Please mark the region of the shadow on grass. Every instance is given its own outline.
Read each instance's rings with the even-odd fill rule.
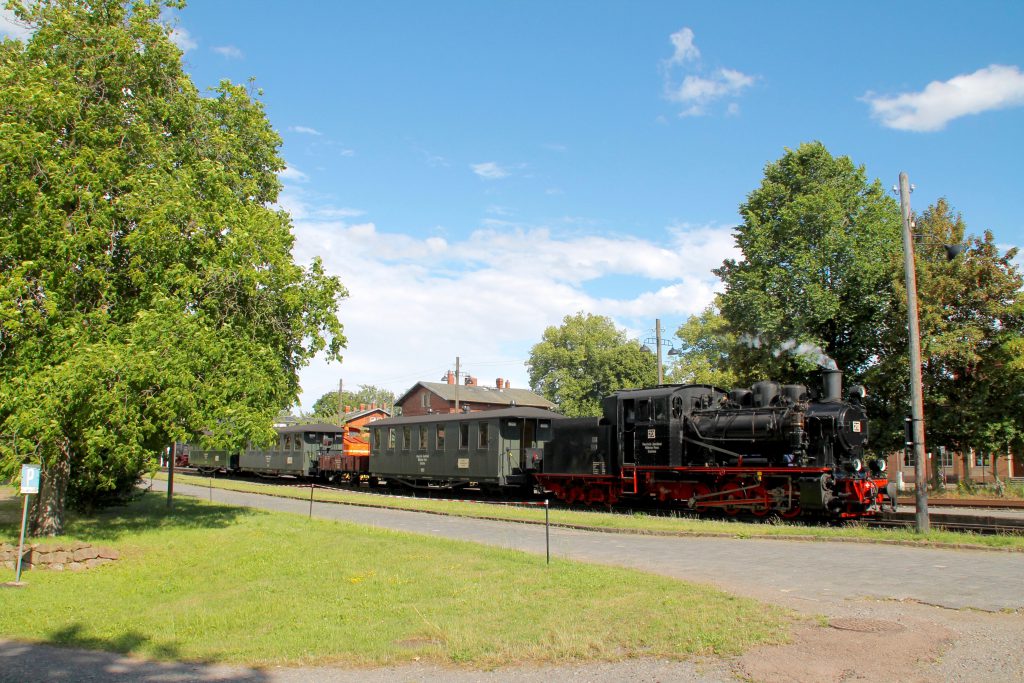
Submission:
[[[233,506],[204,504],[200,501],[181,497],[175,497],[173,508],[167,509],[165,496],[158,493],[145,493],[127,505],[103,510],[90,515],[72,515],[67,526],[67,534],[99,541],[113,541],[125,535],[160,529],[203,529],[228,527],[243,517],[266,514],[258,510]]]
[[[256,670],[196,663],[147,661],[132,657],[149,639],[141,634],[130,632],[111,639],[83,636],[80,625],[73,625],[50,633],[49,643],[41,644],[0,640],[0,680],[76,681],[81,680],[123,681],[215,680],[258,683],[269,680],[264,673]],[[170,660],[178,656],[177,649],[172,646],[155,647],[156,656]]]

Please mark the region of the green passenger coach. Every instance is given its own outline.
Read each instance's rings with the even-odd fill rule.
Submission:
[[[471,486],[494,489],[505,489],[532,486],[531,473],[539,469],[544,445],[551,438],[553,421],[565,418],[548,410],[525,407],[513,407],[496,410],[453,414],[445,413],[378,420],[371,425],[370,470],[376,477],[414,488],[455,488]]]

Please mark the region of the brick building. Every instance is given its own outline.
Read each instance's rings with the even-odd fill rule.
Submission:
[[[526,407],[534,407],[552,410],[556,407],[552,402],[529,390],[511,388],[509,381],[498,377],[493,386],[481,386],[475,377],[467,377],[464,384],[458,384],[454,372],[448,371],[444,382],[418,382],[396,401],[396,408],[401,408],[401,415],[408,416],[445,413],[485,411],[515,406]]]
[[[940,449],[929,453],[926,467],[929,482],[934,481],[937,467],[939,478],[949,486],[967,480],[977,484],[994,483],[996,477],[1005,482],[1009,479],[1024,477],[1024,454],[1012,453],[1009,458],[1005,452],[998,454],[973,450],[965,454]],[[888,468],[890,480],[901,480],[906,484],[913,484],[915,480],[915,470],[912,453],[905,451],[891,454],[888,458]]]

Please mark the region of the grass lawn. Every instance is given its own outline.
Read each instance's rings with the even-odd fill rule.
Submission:
[[[542,556],[292,515],[211,504],[181,496],[169,513],[162,494],[146,494],[129,506],[69,521],[67,538],[115,548],[122,553],[119,561],[83,572],[27,571],[27,588],[0,590],[0,632],[4,637],[131,653],[151,658],[258,665],[336,663],[371,665],[420,658],[485,667],[522,662],[625,658],[638,655],[676,658],[741,652],[754,645],[786,640],[791,617],[782,610],[708,588],[634,571],[562,561],[546,566]],[[0,538],[17,543],[20,499],[0,503]]]
[[[606,512],[554,509],[549,512],[552,524],[644,533],[688,534],[767,538],[778,537],[818,540],[849,539],[869,541],[936,544],[958,546],[967,545],[1024,551],[1024,535],[986,535],[936,530],[922,536],[911,529],[878,529],[855,524],[839,527],[785,524],[747,523],[724,520],[653,516],[642,514],[615,514]],[[315,501],[378,506],[427,511],[470,517],[480,517],[518,521],[544,521],[543,510],[535,507],[524,508],[512,506],[405,497],[387,497],[354,491],[315,489]],[[242,480],[186,475],[176,471],[175,482],[180,483],[309,500],[310,488],[252,483]],[[166,479],[166,474],[156,474],[157,478]]]

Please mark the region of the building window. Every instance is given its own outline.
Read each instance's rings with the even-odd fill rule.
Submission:
[[[420,394],[421,403],[421,407],[425,408],[429,408],[431,404],[430,393],[425,391]]]
[[[913,458],[913,452],[909,449],[904,449],[903,463],[905,467],[910,467],[914,465]]]
[[[486,423],[478,423],[478,447],[481,449],[487,449],[489,444],[489,425]]]
[[[950,450],[945,447],[939,447],[940,462],[940,466],[944,468],[953,468],[953,454]]]
[[[459,446],[460,450],[468,449],[469,439],[469,424],[463,423],[459,425],[460,434],[459,441]]]
[[[436,425],[436,449],[439,451],[444,451],[445,445],[445,425]]]
[[[428,446],[428,427],[425,425],[421,425],[419,428],[419,436],[418,451],[426,451]]]
[[[394,450],[396,447],[396,428],[389,428],[388,433],[387,448],[390,450]]]
[[[411,427],[403,427],[403,450],[408,451],[412,449]]]
[[[982,466],[987,466],[990,464],[989,459],[989,454],[975,451],[975,466],[981,467]]]

